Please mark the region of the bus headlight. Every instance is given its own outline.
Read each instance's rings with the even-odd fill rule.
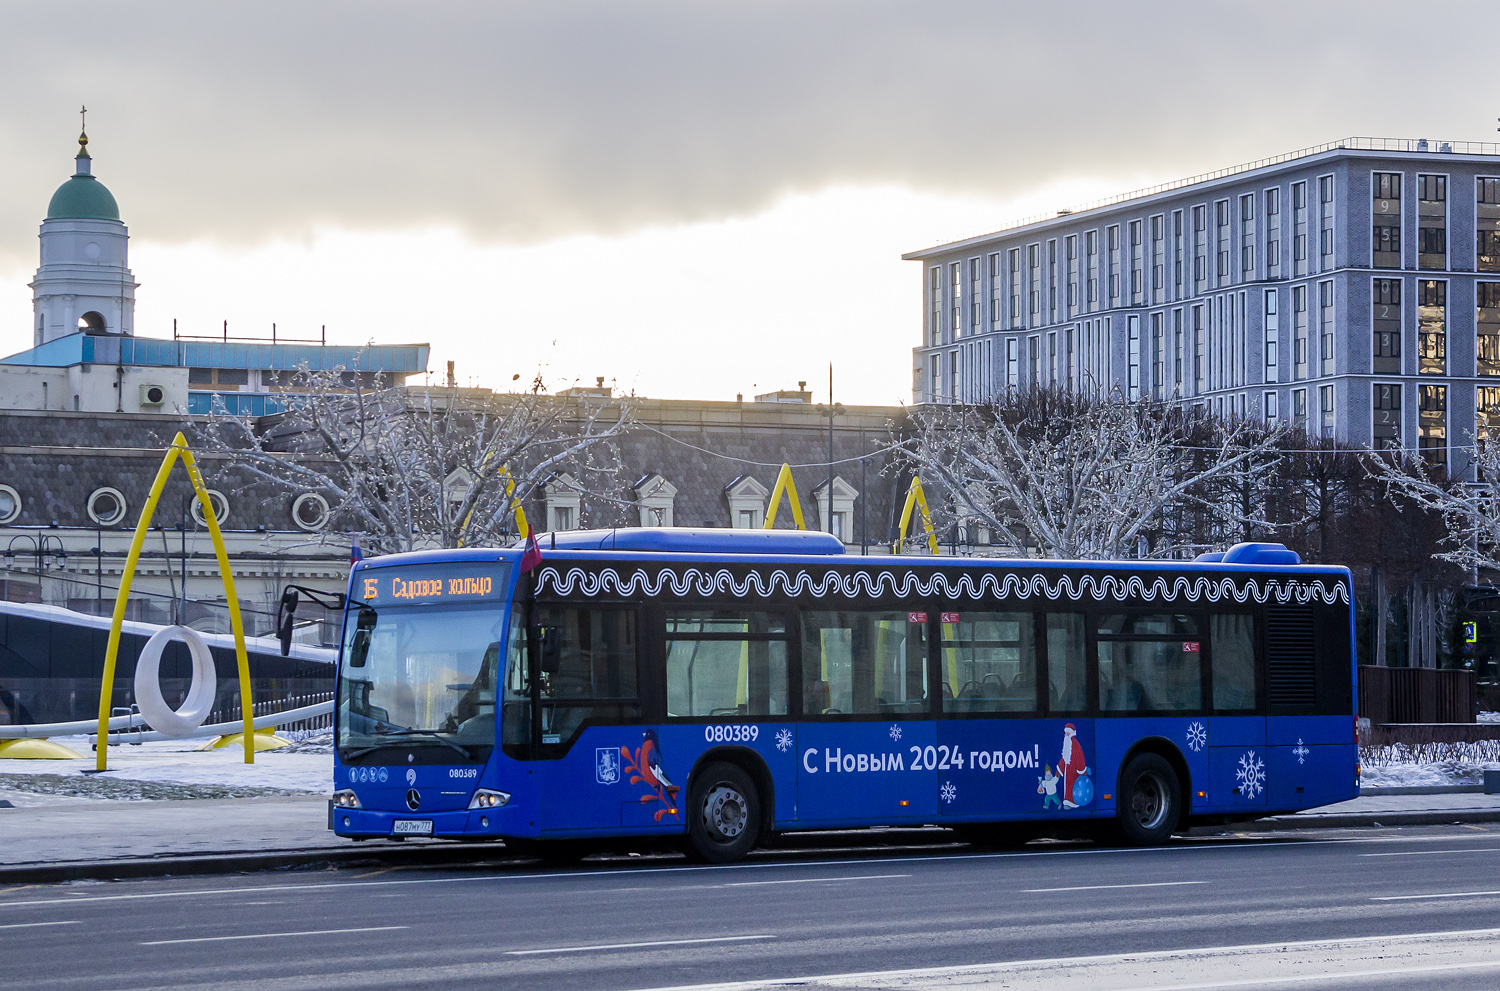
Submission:
[[[332,798],[333,804],[338,808],[345,808],[356,809],[361,808],[360,802],[352,789],[343,789],[333,793]]]
[[[511,796],[507,792],[489,789],[481,788],[476,790],[469,806],[469,810],[488,809],[502,807],[508,804]]]

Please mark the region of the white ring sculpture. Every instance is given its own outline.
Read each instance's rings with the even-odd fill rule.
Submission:
[[[167,737],[176,738],[184,737],[199,727],[211,712],[217,689],[216,671],[209,647],[198,631],[182,626],[170,626],[157,631],[147,642],[137,663],[134,681],[134,694],[141,716],[153,729]],[[192,658],[192,678],[188,697],[180,709],[174,711],[165,702],[159,682],[159,665],[165,645],[172,639],[181,639],[187,646]]]

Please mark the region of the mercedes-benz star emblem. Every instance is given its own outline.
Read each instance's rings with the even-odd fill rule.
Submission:
[[[406,797],[406,803],[411,810],[415,811],[419,808],[421,799],[419,791],[414,788],[407,790]]]

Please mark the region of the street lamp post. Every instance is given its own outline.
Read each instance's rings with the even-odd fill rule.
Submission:
[[[4,553],[4,563],[7,570],[14,569],[16,557],[14,548],[17,541],[29,541],[32,546],[32,554],[35,560],[35,569],[38,579],[38,594],[41,594],[41,583],[45,561],[55,557],[59,568],[65,566],[67,555],[66,549],[60,537],[44,534],[19,534],[11,538]]]

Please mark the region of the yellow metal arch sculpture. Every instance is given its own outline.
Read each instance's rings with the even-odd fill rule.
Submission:
[[[174,465],[179,459],[183,462],[208,526],[224,585],[237,658],[243,720],[244,760],[248,765],[254,762],[253,710],[248,662],[241,616],[229,561],[212,502],[184,435],[179,431],[168,449],[154,481],[138,522],[123,571],[113,613],[107,644],[98,717],[97,746],[97,770],[105,771],[108,746],[108,721],[111,710],[113,680],[125,610],[139,555],[160,497]]]
[[[764,529],[773,529],[783,493],[787,494],[794,523],[799,530],[807,530],[801,505],[789,464],[784,463],[780,471],[771,496],[763,526]]]
[[[514,517],[519,535],[523,540],[530,536],[530,527],[520,501],[515,495],[515,483],[507,465],[502,465],[498,477],[504,481],[507,496],[511,500]],[[469,519],[471,519],[473,510],[471,509],[469,514],[465,517],[464,526],[466,531]],[[458,546],[464,546],[465,542],[461,536]]]
[[[909,526],[915,508],[920,507],[922,522],[926,532],[929,549],[934,556],[939,555],[939,546],[920,477],[914,475],[908,491],[900,521],[898,541],[893,545],[892,553],[900,554],[906,542]]]

